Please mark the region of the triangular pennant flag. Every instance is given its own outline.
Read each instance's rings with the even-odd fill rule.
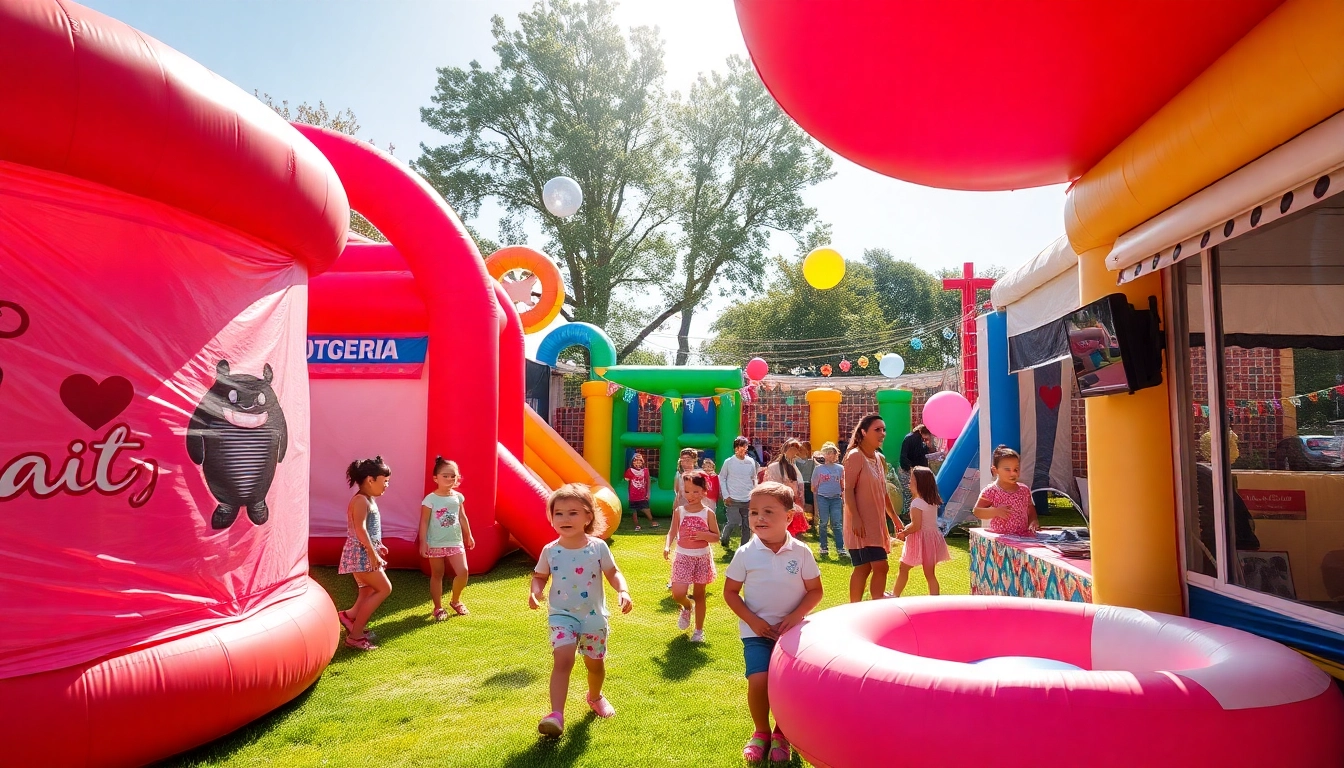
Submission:
[[[1206,418],[1209,417],[1210,410],[1208,405],[1202,405],[1200,408],[1201,416]]]
[[[710,403],[710,398],[706,397],[700,397],[699,400],[702,409],[708,411]],[[717,405],[717,399],[719,398],[714,398]]]
[[[792,395],[785,398],[785,405],[791,406],[795,404],[795,399]]]
[[[1312,403],[1317,403],[1319,400],[1319,392],[1312,392],[1307,395],[1308,400]]]
[[[653,395],[652,397],[655,408],[661,409],[665,398],[661,396]]]
[[[688,413],[693,413],[696,401],[693,399],[686,399],[685,404],[687,408]]]
[[[635,400],[636,392],[637,391],[626,388],[624,391],[622,396],[624,401],[627,403],[631,403]]]
[[[614,395],[620,387],[620,385],[614,382],[608,381],[607,384],[607,396],[614,396]]]
[[[713,396],[712,400],[715,406],[721,406],[721,396],[715,395],[717,396]]]
[[[682,402],[681,398],[674,397],[670,399],[673,411],[678,412]]]
[[[732,392],[729,392],[724,394],[727,397],[729,405],[731,406],[736,404],[736,393]]]
[[[638,395],[639,402],[641,407],[647,407],[649,401],[650,395],[644,392],[640,392]]]
[[[604,376],[607,371],[607,367],[597,367],[593,369],[593,370],[596,375],[600,377]]]

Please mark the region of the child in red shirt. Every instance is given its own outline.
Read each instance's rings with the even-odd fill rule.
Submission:
[[[714,460],[711,458],[704,458],[702,461],[702,469],[701,471],[705,478],[707,487],[705,498],[707,505],[715,509],[720,498],[720,483],[716,471]]]
[[[624,476],[628,483],[628,495],[635,531],[640,531],[639,518],[639,513],[642,509],[652,528],[659,527],[657,522],[653,520],[650,507],[650,490],[651,486],[649,470],[645,467],[643,455],[636,451],[631,461],[631,467],[627,469]]]

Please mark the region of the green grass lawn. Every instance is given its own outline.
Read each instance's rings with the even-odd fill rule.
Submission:
[[[288,706],[228,736],[164,764],[188,766],[459,766],[472,768],[718,766],[742,765],[740,751],[752,728],[746,705],[742,655],[736,619],[720,599],[725,558],[719,561],[720,578],[710,589],[705,645],[694,645],[676,627],[676,607],[665,588],[670,570],[662,555],[662,535],[647,528],[641,533],[622,531],[612,540],[612,551],[629,581],[636,609],[630,614],[612,616],[606,694],[619,713],[608,721],[597,720],[585,707],[582,665],[577,663],[567,712],[566,733],[557,741],[542,740],[536,732],[537,721],[549,710],[547,692],[550,659],[544,608],[534,613],[525,607],[532,561],[520,552],[503,559],[490,574],[473,578],[463,597],[473,614],[432,623],[426,578],[418,572],[392,571],[393,593],[369,625],[382,638],[379,650],[361,653],[342,647],[316,685]],[[956,532],[948,541],[954,559],[937,568],[944,595],[969,592],[967,538]],[[850,567],[833,556],[820,562],[825,592],[822,609],[846,601]],[[343,608],[353,602],[354,580],[322,566],[311,573]],[[927,594],[923,574],[915,569],[905,595]],[[815,536],[804,537],[816,552]]]

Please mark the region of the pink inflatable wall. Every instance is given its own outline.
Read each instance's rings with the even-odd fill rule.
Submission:
[[[0,733],[6,765],[142,765],[223,735],[292,698],[315,680],[333,654],[339,631],[329,597],[307,578],[309,407],[305,335],[308,278],[329,266],[344,245],[350,208],[332,167],[312,145],[257,100],[169,48],[107,17],[58,0],[0,0],[0,227],[0,610]]]

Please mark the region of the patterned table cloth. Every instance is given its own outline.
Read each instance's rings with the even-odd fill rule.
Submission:
[[[1092,582],[1090,561],[1066,559],[1046,547],[1021,538],[1004,536],[976,528],[971,528],[969,550],[972,594],[1031,597],[1090,603],[1092,599]]]

